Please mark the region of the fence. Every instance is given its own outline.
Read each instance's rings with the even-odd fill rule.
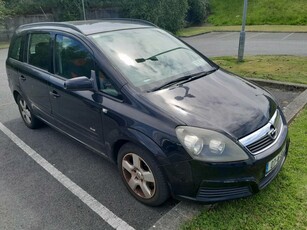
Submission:
[[[0,41],[9,41],[11,38],[16,28],[21,25],[30,23],[41,22],[56,21],[56,16],[55,18],[53,14],[40,14],[36,15],[18,16],[17,16],[10,18],[6,18],[4,22],[4,26],[0,29]],[[86,16],[87,20],[99,19],[108,18],[116,18],[121,17],[122,13],[121,14],[121,9],[117,7],[111,7],[113,8],[108,8],[91,10],[86,12]],[[80,15],[80,20],[83,19]]]

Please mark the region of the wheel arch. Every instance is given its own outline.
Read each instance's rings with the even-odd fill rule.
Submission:
[[[13,91],[13,96],[16,103],[17,103],[17,99],[19,95],[22,95],[16,90]]]
[[[137,130],[133,129],[129,129],[129,134],[124,136],[126,136],[127,137],[117,140],[112,146],[112,159],[116,164],[117,162],[117,158],[119,151],[121,147],[128,143],[131,143],[136,145],[147,150],[148,151],[153,154],[154,157],[158,164],[159,165],[168,164],[169,162],[166,155],[165,155],[160,147],[150,138],[141,132]]]

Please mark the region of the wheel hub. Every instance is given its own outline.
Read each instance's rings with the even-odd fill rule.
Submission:
[[[141,172],[140,171],[136,169],[136,179],[141,180],[143,180],[143,176]]]

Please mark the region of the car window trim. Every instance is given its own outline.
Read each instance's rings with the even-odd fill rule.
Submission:
[[[32,65],[26,62],[22,62],[29,67],[33,68],[37,70],[45,73],[50,75],[53,74],[48,71],[48,70],[40,68],[40,67]]]
[[[95,92],[98,94],[104,97],[106,97],[112,100],[122,103],[124,103],[124,96],[123,99],[120,99],[108,94],[104,93],[105,92],[98,90],[100,91]],[[124,95],[121,93],[120,91],[121,95]]]

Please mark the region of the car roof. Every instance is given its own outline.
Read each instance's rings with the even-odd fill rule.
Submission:
[[[27,24],[21,26],[16,30],[16,34],[21,32],[26,31],[33,29],[37,30],[40,29],[54,29],[66,31],[70,30],[71,31],[75,31],[87,35],[98,33],[113,31],[120,30],[131,29],[151,27],[156,27],[155,25],[147,21],[135,19],[106,19],[102,20],[93,20],[81,21],[59,22],[43,22]]]

